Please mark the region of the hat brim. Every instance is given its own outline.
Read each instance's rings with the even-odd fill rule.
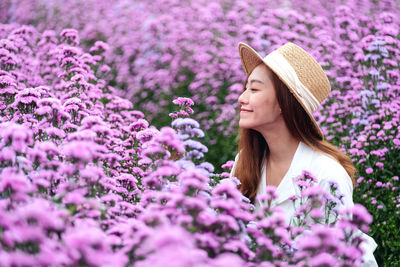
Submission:
[[[274,72],[283,83],[287,86],[289,90],[294,96],[300,104],[305,112],[306,112],[311,121],[313,125],[312,126],[316,132],[319,137],[323,140],[324,138],[322,131],[319,126],[312,114],[310,113],[302,102],[300,97],[294,88],[291,87],[281,76],[278,71],[269,65],[253,48],[246,44],[241,41],[238,46],[239,48],[239,53],[242,65],[248,77],[254,69],[256,67],[260,64],[264,64]]]

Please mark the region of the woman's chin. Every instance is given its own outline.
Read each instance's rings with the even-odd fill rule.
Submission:
[[[239,121],[239,128],[248,129],[252,128],[252,125],[248,123]]]

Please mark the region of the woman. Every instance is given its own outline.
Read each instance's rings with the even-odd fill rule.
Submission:
[[[239,178],[241,182],[240,189],[258,208],[264,204],[255,197],[266,194],[266,187],[270,185],[277,187],[276,191],[278,198],[272,201],[271,205],[281,207],[285,212],[288,224],[295,212],[289,196],[296,195],[294,178],[302,174],[303,170],[311,172],[318,180],[318,185],[325,189],[329,188],[329,181],[337,182],[340,193],[344,195],[344,204],[342,208],[353,206],[352,194],[353,190],[355,169],[350,159],[338,149],[323,139],[323,135],[312,114],[329,94],[331,89],[328,79],[322,68],[308,53],[298,46],[292,43],[287,43],[263,58],[256,51],[246,44],[240,43],[239,48],[240,57],[247,76],[243,93],[239,96],[240,110],[240,117],[239,124],[240,130],[239,153],[236,157],[231,175]],[[364,253],[364,266],[377,266],[373,253],[377,245],[372,238],[363,234],[367,242],[363,243]]]

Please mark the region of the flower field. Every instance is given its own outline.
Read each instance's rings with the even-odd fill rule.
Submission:
[[[0,266],[162,266],[272,266],[360,266],[362,250],[355,229],[359,228],[373,237],[378,244],[375,254],[379,266],[400,266],[400,68],[400,1],[267,1],[193,1],[162,0],[148,1],[121,0],[111,1],[2,0],[0,8]],[[236,152],[238,99],[245,77],[237,50],[239,40],[248,43],[264,55],[288,41],[301,45],[321,63],[331,82],[332,92],[315,116],[328,140],[339,147],[351,157],[357,168],[357,185],[354,190],[355,209],[332,211],[338,215],[328,226],[320,224],[320,212],[326,207],[338,204],[333,183],[330,194],[317,187],[311,174],[306,173],[298,179],[302,197],[309,200],[302,208],[304,219],[310,223],[286,226],[280,210],[270,207],[257,211],[236,188],[239,181],[228,176]],[[275,197],[273,188],[269,188],[266,202]]]

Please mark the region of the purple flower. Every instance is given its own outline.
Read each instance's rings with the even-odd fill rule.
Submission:
[[[78,189],[80,190],[75,190],[71,192],[66,193],[63,198],[62,201],[62,203],[66,205],[71,204],[78,205],[86,202],[87,201],[84,195],[88,192],[87,191],[86,189]]]
[[[221,254],[216,258],[212,260],[207,264],[208,266],[217,267],[231,266],[232,267],[239,267],[244,266],[244,262],[243,261],[237,254],[229,253],[224,253],[222,254]],[[266,266],[262,265],[264,266],[262,267],[268,267]],[[269,266],[272,267],[272,266],[273,265]]]
[[[195,120],[191,118],[176,118],[171,124],[171,126],[178,128],[183,128],[187,127],[198,128],[200,127],[199,123]]]
[[[366,173],[369,174],[373,173],[373,169],[369,167],[369,168],[366,169]]]
[[[365,207],[357,203],[355,203],[353,208],[348,208],[341,211],[340,213],[344,215],[345,216],[349,216],[349,214],[351,218],[349,219],[348,223],[342,222],[343,225],[347,225],[351,227],[352,228],[358,228],[362,230],[364,232],[368,232],[369,230],[368,224],[372,223],[372,216],[370,215]]]
[[[61,35],[61,41],[64,42],[68,43],[68,44],[76,46],[79,45],[80,40],[79,37],[77,30],[73,29],[65,29],[61,32],[60,37]]]
[[[325,252],[320,254],[310,259],[309,264],[311,266],[315,267],[319,266],[332,267],[337,266],[336,264],[337,258],[332,255],[328,253]]]
[[[174,113],[169,113],[169,116],[172,118],[177,119],[178,117],[178,115]]]
[[[7,146],[11,146],[15,152],[22,153],[26,153],[27,147],[33,144],[33,138],[31,130],[23,126],[18,124],[9,123],[7,124],[3,124],[0,132],[0,135],[2,138],[0,145],[3,147]]]
[[[142,119],[138,119],[137,121],[132,123],[129,127],[130,131],[136,131],[136,132],[140,131],[144,129],[147,129],[149,124],[146,120]]]
[[[93,53],[93,52],[96,53],[101,53],[109,50],[110,48],[108,44],[101,41],[96,41],[92,47],[90,48],[90,52]]]
[[[0,152],[0,162],[4,164],[11,162],[11,164],[14,164],[16,160],[16,154],[15,150],[11,147],[4,147]]]
[[[184,148],[182,144],[178,138],[177,137],[175,132],[172,128],[168,127],[164,127],[162,128],[161,129],[160,134],[154,138],[154,141],[166,146],[171,149],[179,153],[183,153],[184,152]]]
[[[95,183],[105,177],[105,173],[104,175],[103,169],[93,165],[87,165],[84,169],[79,172],[81,178],[84,179],[90,183]]]
[[[320,187],[318,186],[313,186],[308,188],[307,188],[302,191],[301,194],[302,197],[311,197],[326,196],[328,195],[326,191]]]
[[[311,210],[310,215],[310,216],[314,218],[319,219],[323,218],[324,214],[324,212],[319,208],[315,208]]]
[[[154,128],[148,128],[140,131],[136,134],[136,138],[141,142],[143,143],[148,141],[152,139],[155,136],[159,134],[160,134],[159,130],[158,130]]]
[[[188,117],[190,113],[184,110],[180,110],[175,114],[178,116]]]
[[[97,266],[109,265],[120,266],[124,266],[127,262],[127,257],[120,253],[115,254],[112,250],[109,242],[110,238],[106,236],[104,232],[98,227],[84,223],[79,225],[79,227],[70,229],[65,234],[64,238],[68,253],[69,256],[76,265],[80,262],[85,262],[90,265]]]
[[[177,105],[193,106],[194,104],[193,100],[189,98],[181,97],[176,98],[178,99],[173,100],[173,103]]]
[[[87,163],[99,157],[98,149],[101,147],[96,144],[91,142],[83,141],[73,141],[63,146],[63,151],[68,158],[72,161],[78,161],[83,163]]]
[[[312,223],[298,227],[286,227],[284,216],[276,208],[266,207],[257,212],[237,188],[239,183],[227,173],[215,174],[211,165],[201,161],[208,148],[196,140],[205,136],[197,121],[207,130],[211,158],[218,158],[217,150],[232,153],[226,140],[233,140],[237,126],[237,99],[243,90],[243,71],[228,36],[247,41],[264,55],[289,40],[307,48],[321,64],[335,87],[321,109],[314,114],[327,140],[342,144],[341,151],[349,153],[357,169],[365,169],[369,177],[358,180],[356,192],[375,215],[384,209],[399,206],[395,156],[400,145],[398,130],[398,47],[397,7],[387,1],[365,4],[364,8],[347,5],[307,5],[298,0],[287,13],[257,1],[251,2],[252,17],[247,15],[246,3],[234,1],[227,10],[220,2],[188,5],[157,0],[152,7],[144,2],[128,5],[122,2],[73,1],[54,1],[48,5],[27,5],[27,1],[8,1],[0,12],[0,17],[16,23],[0,25],[0,173],[1,179],[0,224],[3,249],[0,253],[0,266],[71,266],[80,265],[125,266],[133,263],[139,266],[170,264],[178,266],[238,266],[329,265],[333,258],[336,265],[357,266],[362,253],[358,237],[347,238],[354,230],[367,230],[368,218],[349,210],[334,228],[318,227]],[[309,198],[299,209],[317,222],[325,203],[331,207],[341,203],[312,186],[317,178],[306,172],[296,180],[304,193],[296,195],[295,204]],[[183,88],[188,98],[175,98],[174,129],[159,131],[147,121],[159,121],[170,112],[170,98],[174,99],[173,92]],[[303,233],[303,247],[292,246],[290,237]],[[372,228],[391,226],[384,216],[374,216],[377,221]],[[34,20],[40,30],[50,26],[55,30],[40,33],[32,26],[17,26]],[[261,201],[269,201],[276,197],[270,186]],[[192,114],[194,101],[200,104],[192,119],[184,118]],[[390,241],[390,231],[381,231],[382,239]],[[374,165],[382,183],[373,179]],[[337,185],[329,184],[332,193],[339,193]],[[63,29],[65,23],[77,29]],[[314,239],[319,246],[305,243]],[[369,16],[365,16],[365,10],[374,10]],[[193,20],[193,13],[199,14],[198,19]],[[380,243],[377,254],[384,248]],[[61,32],[59,41],[55,32]],[[223,133],[224,141],[217,137]]]
[[[60,210],[50,202],[46,200],[42,199],[34,199],[33,202],[27,204],[23,206],[16,210],[16,216],[20,219],[24,220],[30,224],[35,225],[40,225],[44,230],[60,231],[64,229],[65,223],[64,219],[67,214],[67,212],[63,210]]]
[[[207,188],[206,185],[208,181],[208,178],[194,169],[190,170],[188,170],[183,172],[177,177],[180,182],[183,192],[188,193],[198,190],[203,190]]]
[[[187,140],[183,142],[183,144],[186,148],[187,149],[191,149],[203,152],[204,153],[208,152],[208,148],[201,143],[197,141],[193,140]]]
[[[198,167],[205,170],[210,173],[213,173],[215,169],[214,170],[214,166],[211,163],[207,162],[203,162],[199,165],[198,166]]]
[[[232,168],[235,162],[231,160],[229,161],[228,161],[224,164],[221,166],[221,168],[226,169],[228,169],[230,171]]]
[[[266,195],[260,196],[257,198],[261,201],[269,201],[277,198],[279,196],[276,193],[276,187],[274,186],[267,186],[266,191]]]
[[[137,262],[137,266],[141,267],[152,266],[158,266],[164,264],[167,262],[173,262],[175,266],[180,267],[198,265],[206,263],[207,256],[205,251],[195,248],[193,239],[183,230],[178,227],[173,227],[160,227],[158,231],[154,231],[151,238],[146,239],[141,249],[138,251],[139,255],[147,255],[146,260]]]
[[[4,192],[8,190],[11,190],[11,194],[18,193],[29,193],[33,191],[34,189],[31,183],[24,174],[11,167],[8,167],[3,169],[0,175],[0,192]]]

